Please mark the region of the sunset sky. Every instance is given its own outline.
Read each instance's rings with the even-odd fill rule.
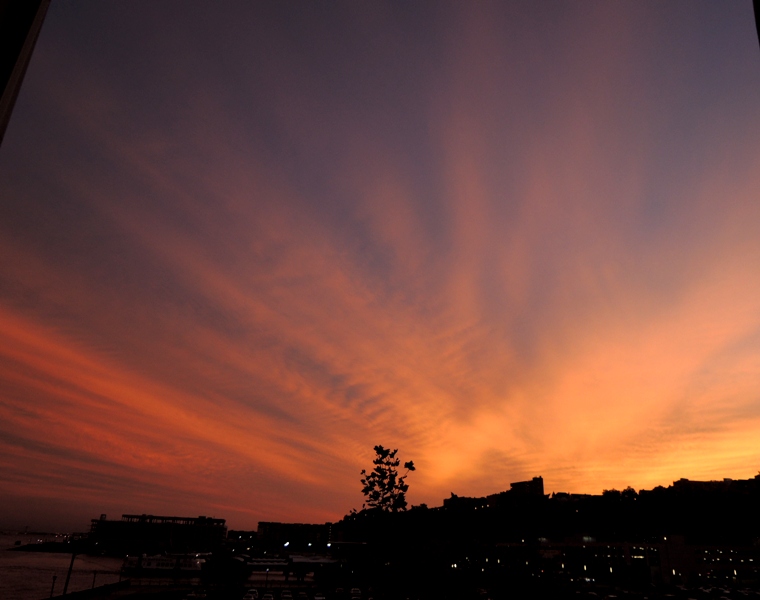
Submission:
[[[510,482],[543,475],[547,491],[599,493],[606,488],[650,488],[680,479],[750,478],[760,469],[760,51],[750,1],[405,2],[193,2],[55,0],[47,17],[0,152],[0,527],[84,528],[92,517],[134,512],[225,517],[232,528],[253,529],[260,520],[331,522],[362,505],[360,470],[370,466],[376,443],[391,447],[418,466],[408,479],[410,504],[438,505],[451,494],[483,495],[507,489]]]

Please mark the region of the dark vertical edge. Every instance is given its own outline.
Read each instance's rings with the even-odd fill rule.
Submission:
[[[0,146],[1,144],[15,103],[51,0],[0,0],[0,84],[2,91],[0,98]]]
[[[758,42],[760,45],[760,0],[753,0],[754,14],[756,29],[758,37]]]

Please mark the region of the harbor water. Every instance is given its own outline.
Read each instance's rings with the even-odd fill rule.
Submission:
[[[71,560],[71,554],[60,553],[13,551],[16,540],[24,544],[56,540],[54,535],[12,534],[0,534],[0,597],[4,600],[42,600],[50,597],[51,589],[55,575],[54,595],[60,595],[63,591],[64,585]],[[122,559],[77,555],[74,561],[72,573],[68,588],[70,592],[92,588],[94,578],[95,586],[118,582]]]

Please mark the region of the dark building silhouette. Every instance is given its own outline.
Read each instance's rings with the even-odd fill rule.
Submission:
[[[668,487],[659,486],[651,490],[605,490],[600,495],[560,493],[545,495],[542,477],[512,484],[508,491],[477,498],[452,495],[439,507],[394,514],[366,511],[348,516],[333,526],[333,536],[344,553],[347,567],[380,587],[384,581],[403,581],[408,594],[447,596],[453,589],[465,594],[485,589],[492,598],[522,597],[514,590],[523,590],[525,597],[538,597],[535,585],[549,585],[552,597],[571,597],[589,586],[616,586],[641,592],[655,586],[715,586],[760,588],[760,475],[750,479],[709,481],[679,480]],[[420,581],[427,582],[428,589],[418,586]],[[439,587],[429,590],[432,581]]]
[[[275,522],[258,522],[257,538],[260,546],[268,548],[287,548],[291,551],[295,550],[324,549],[331,540],[332,523],[318,524],[288,523]]]
[[[721,480],[701,481],[694,481],[683,478],[673,482],[673,487],[676,491],[683,492],[716,492],[720,493],[745,492],[760,488],[760,475],[756,475],[755,478],[747,480],[737,480],[729,478],[725,478]]]
[[[539,477],[533,477],[532,480],[519,482],[510,483],[510,493],[517,494],[533,496],[544,496],[544,486],[543,479],[540,475]]]
[[[99,551],[116,554],[173,552],[178,553],[211,551],[218,548],[226,537],[225,520],[205,517],[186,517],[124,514],[120,520],[108,520],[105,515],[91,521],[90,541]]]
[[[488,498],[484,497],[472,497],[458,496],[452,492],[450,498],[443,499],[443,508],[451,510],[476,510],[479,508],[484,508],[488,506]]]
[[[468,497],[458,496],[452,492],[451,497],[443,500],[443,504],[444,508],[451,509],[474,510],[497,507],[519,497],[524,498],[544,498],[544,485],[542,476],[539,476],[527,481],[516,482],[510,483],[510,489],[505,491],[483,497]]]
[[[241,530],[229,530],[227,535],[227,539],[231,541],[237,541],[243,543],[254,543],[257,541],[258,537],[257,531]]]
[[[694,481],[683,479],[649,490],[605,490],[600,494],[545,493],[542,477],[511,484],[509,490],[476,499],[453,494],[438,507],[419,506],[398,514],[373,508],[350,514],[337,523],[316,524],[260,522],[257,532],[233,531],[206,566],[207,576],[217,572],[226,581],[231,571],[244,579],[253,574],[271,585],[271,577],[321,589],[367,589],[377,598],[462,599],[571,598],[612,597],[609,589],[630,590],[634,598],[657,598],[688,589],[749,588],[760,590],[760,476],[744,480]],[[144,546],[150,544],[167,552],[206,548],[222,539],[224,520],[125,515],[121,521],[93,520],[93,539],[123,548],[143,546],[140,552],[156,552]],[[679,596],[704,598],[700,591]]]

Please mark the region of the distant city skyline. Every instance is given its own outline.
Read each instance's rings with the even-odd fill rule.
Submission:
[[[648,489],[677,479],[751,478],[760,468],[760,58],[752,2],[437,2],[311,3],[98,2],[61,0],[51,3],[0,150],[0,510],[1,526],[72,527],[104,512],[222,516],[236,530],[263,521],[333,522],[362,504],[360,471],[371,466],[374,444],[398,449],[403,461],[414,460],[407,502],[433,504],[452,494],[481,497],[541,474],[548,492],[595,493],[612,488]]]

